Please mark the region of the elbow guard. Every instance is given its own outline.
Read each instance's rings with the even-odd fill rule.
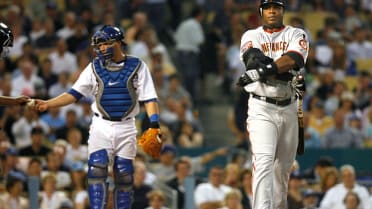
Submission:
[[[295,61],[295,63],[296,67],[293,69],[297,71],[303,67],[304,67],[304,60],[303,58],[299,53],[291,51],[292,52],[288,52],[284,54],[283,55],[283,56],[286,55],[288,56]]]

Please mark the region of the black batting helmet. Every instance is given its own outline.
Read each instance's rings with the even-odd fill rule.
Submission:
[[[260,3],[259,10],[261,17],[262,15],[262,9],[265,5],[274,4],[281,6],[284,8],[285,7],[285,3],[284,0],[261,0]]]
[[[7,25],[1,22],[0,23],[0,58],[6,56],[7,52],[7,51],[3,49],[7,49],[7,47],[12,47],[13,45],[13,39],[14,39],[13,35],[11,31]]]

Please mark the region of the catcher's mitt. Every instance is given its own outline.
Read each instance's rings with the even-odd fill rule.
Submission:
[[[158,128],[150,128],[141,135],[138,141],[139,146],[140,146],[145,153],[152,157],[156,159],[159,158],[162,147],[163,142],[161,138],[160,129]]]

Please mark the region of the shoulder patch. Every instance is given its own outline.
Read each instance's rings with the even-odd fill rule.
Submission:
[[[241,53],[243,53],[250,48],[254,47],[253,46],[253,45],[252,41],[249,41],[245,43],[241,48]]]
[[[300,45],[302,49],[307,50],[308,49],[308,45],[306,39],[304,39],[306,38],[302,39],[299,41],[299,45]]]

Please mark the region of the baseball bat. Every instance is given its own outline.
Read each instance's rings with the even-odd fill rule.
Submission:
[[[297,105],[298,111],[297,113],[298,117],[298,123],[299,127],[298,134],[298,139],[297,154],[299,155],[303,155],[305,150],[304,133],[304,125],[303,116],[304,118],[302,106],[303,104],[303,100],[302,95],[299,95],[298,97],[298,101]]]

